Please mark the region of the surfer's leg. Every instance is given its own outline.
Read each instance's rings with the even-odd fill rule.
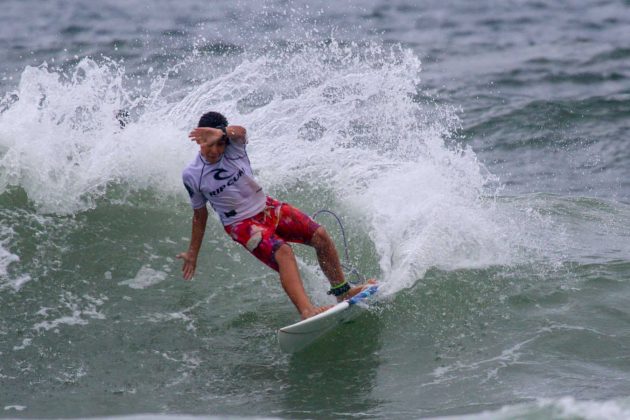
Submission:
[[[280,280],[283,288],[297,309],[303,319],[308,318],[324,311],[331,306],[319,307],[313,306],[308,297],[304,289],[294,254],[290,246],[286,244],[282,244],[275,252],[275,260],[279,268],[278,271],[280,276]]]
[[[323,226],[320,226],[315,232],[312,237],[309,244],[315,248],[319,264],[322,270],[328,279],[332,287],[342,284],[345,282],[344,274],[342,269],[337,250],[333,241]]]
[[[332,287],[343,284],[345,280],[337,250],[333,241],[324,228],[320,226],[316,231],[312,238],[310,243],[316,250],[319,263],[323,271],[329,280]],[[364,284],[351,287],[346,293],[337,296],[337,300],[340,301],[351,297],[362,291],[367,284],[372,284],[376,283],[376,279],[370,279]]]
[[[285,240],[291,242],[301,243],[312,246],[316,249],[319,265],[333,287],[344,283],[344,276],[336,248],[333,241],[324,228],[315,222],[307,215],[298,209],[286,203],[282,203],[278,225],[276,229],[276,233]]]

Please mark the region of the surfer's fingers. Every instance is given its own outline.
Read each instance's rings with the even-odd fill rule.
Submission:
[[[194,140],[195,141],[199,143],[199,142],[203,140],[205,136],[203,131],[201,131],[197,128],[198,129],[195,129],[188,134],[189,139],[192,141]]]
[[[190,132],[188,136],[195,139],[206,137],[213,133],[213,129],[208,127],[197,127]]]
[[[195,269],[191,265],[187,264],[185,264],[183,268],[183,276],[185,280],[189,280],[193,277]]]
[[[178,254],[176,256],[177,259],[183,259],[182,270],[182,275],[185,280],[190,280],[193,276],[196,268],[195,264],[191,259],[189,255],[185,252]]]
[[[199,144],[203,142],[208,142],[212,141],[219,140],[223,137],[223,132],[219,129],[214,128],[210,127],[197,127],[190,132],[188,136],[191,140],[195,140]]]

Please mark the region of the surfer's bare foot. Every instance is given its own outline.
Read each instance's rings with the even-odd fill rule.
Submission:
[[[354,296],[359,293],[366,287],[369,285],[378,283],[376,279],[369,279],[366,283],[356,286],[352,287],[348,292],[343,295],[337,297],[337,301],[340,302],[346,299],[348,299]]]
[[[324,312],[332,307],[334,305],[330,305],[326,306],[316,307],[311,307],[302,311],[301,315],[302,319],[306,319],[316,315],[320,313]]]

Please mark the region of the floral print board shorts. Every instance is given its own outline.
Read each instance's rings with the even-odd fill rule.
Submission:
[[[320,226],[307,215],[291,205],[277,201],[271,197],[267,197],[265,209],[253,217],[225,226],[225,230],[232,239],[242,245],[257,258],[275,271],[279,270],[274,254],[279,247],[288,242],[309,244],[315,232]]]

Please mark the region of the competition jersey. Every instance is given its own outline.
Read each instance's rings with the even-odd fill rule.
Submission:
[[[230,141],[227,145],[224,153],[219,161],[213,164],[208,162],[200,153],[182,173],[183,182],[189,194],[191,205],[194,210],[203,207],[209,202],[220,218],[223,225],[228,225],[251,217],[261,212],[265,208],[266,196],[262,189],[254,179],[250,163],[246,151],[245,145]]]

